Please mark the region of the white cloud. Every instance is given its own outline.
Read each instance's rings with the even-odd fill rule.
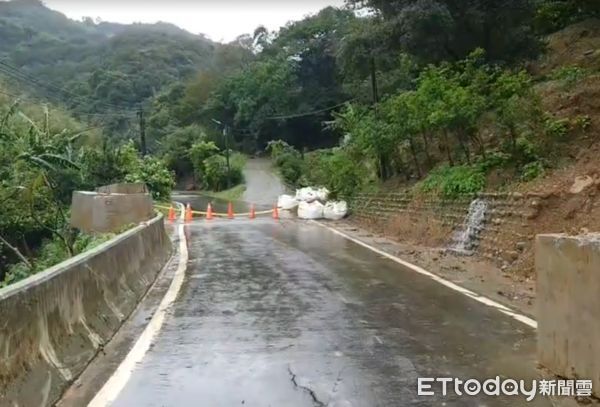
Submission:
[[[270,0],[262,0],[247,1],[239,0],[185,1],[181,0],[144,2],[131,0],[127,1],[101,0],[90,1],[78,0],[44,0],[48,7],[66,14],[70,18],[79,20],[84,17],[100,18],[104,21],[127,23],[137,22],[152,23],[159,21],[172,23],[193,33],[202,33],[216,41],[231,41],[241,34],[252,33],[257,26],[264,25],[270,30],[278,29],[289,21],[302,19],[305,15],[314,13],[329,5],[342,6],[345,0]]]

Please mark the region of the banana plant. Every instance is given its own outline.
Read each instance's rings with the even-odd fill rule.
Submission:
[[[66,210],[59,186],[67,170],[79,170],[78,162],[81,156],[73,146],[85,131],[76,133],[65,130],[57,131],[52,129],[48,109],[44,107],[42,120],[37,122],[20,110],[16,101],[0,119],[0,147],[7,152],[4,158],[12,163],[11,167],[17,170],[12,181],[21,186],[9,192],[6,199],[20,198],[31,224],[50,233],[62,242],[69,253],[73,255],[73,246],[74,236],[66,226],[67,220]],[[9,243],[7,238],[1,237],[0,242],[9,249],[27,266],[31,268],[31,262],[26,259],[14,244]]]

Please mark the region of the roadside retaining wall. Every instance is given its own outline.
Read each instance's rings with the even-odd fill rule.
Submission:
[[[0,406],[48,406],[54,403],[74,378],[78,376],[107,341],[111,338],[134,309],[170,256],[171,243],[165,231],[163,217],[159,215],[146,223],[134,228],[95,248],[20,282],[0,290]]]
[[[550,233],[564,233],[575,234],[600,231],[600,181],[583,185],[584,189],[566,186],[548,193],[484,193],[459,197],[458,199],[446,199],[435,196],[420,195],[416,196],[403,192],[368,194],[360,194],[350,203],[351,217],[360,224],[403,242],[433,247],[450,247],[457,232],[463,230],[471,202],[476,198],[486,202],[485,216],[481,225],[473,231],[476,235],[473,241],[475,254],[492,262],[503,269],[525,276],[533,275],[535,235]]]
[[[446,199],[435,196],[415,196],[401,192],[381,194],[359,194],[350,205],[352,217],[357,220],[402,241],[429,246],[450,247],[456,233],[464,229],[466,219],[469,213],[469,208],[474,199],[484,200],[486,205],[485,215],[481,226],[474,231],[474,252],[478,255],[494,262],[499,266],[517,265],[533,269],[533,245],[536,232],[535,221],[551,197],[539,194],[501,193],[485,193],[460,197],[456,199]],[[530,255],[522,256],[523,252]]]
[[[550,234],[537,236],[536,243],[537,301],[538,343],[538,359],[541,364],[559,376],[574,379],[592,379],[595,396],[600,396],[600,319],[600,234],[573,236]]]

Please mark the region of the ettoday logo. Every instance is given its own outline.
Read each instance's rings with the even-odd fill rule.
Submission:
[[[483,394],[490,396],[523,396],[526,401],[532,401],[537,395],[544,396],[580,396],[587,397],[592,395],[592,380],[530,380],[532,381],[509,379],[502,379],[497,376],[483,381],[476,379],[463,380],[458,378],[445,377],[431,378],[418,378],[417,391],[418,396],[432,396],[439,394],[446,396],[450,391],[459,396],[474,396]]]

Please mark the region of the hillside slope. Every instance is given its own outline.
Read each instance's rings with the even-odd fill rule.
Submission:
[[[489,174],[483,199],[488,200],[490,211],[486,216],[488,222],[478,234],[481,245],[475,254],[492,263],[492,269],[497,268],[511,273],[519,284],[534,276],[534,239],[537,234],[550,233],[564,233],[575,234],[600,231],[600,104],[600,20],[592,19],[568,27],[549,36],[545,54],[537,61],[530,63],[530,70],[535,73],[536,90],[544,110],[558,119],[561,126],[551,144],[547,146],[547,155],[543,157],[546,167],[541,175],[525,183],[509,171],[500,169]],[[393,180],[385,184],[372,201],[367,203],[367,216],[358,212],[354,222],[405,243],[444,248],[451,247],[453,239],[463,226],[472,196],[467,196],[455,202],[438,197],[408,198],[409,202],[402,202],[402,198],[394,200],[392,193],[401,194],[405,190],[410,191],[414,183],[403,180]]]
[[[3,65],[1,71],[3,78],[13,73],[12,80],[17,79],[21,87],[53,98],[81,110],[92,112],[101,112],[107,109],[106,104],[134,106],[157,93],[165,86],[188,77],[198,70],[211,66],[216,44],[202,36],[191,34],[167,23],[129,25],[71,20],[62,14],[47,8],[38,0],[15,0],[0,3],[0,60],[10,66]],[[49,89],[33,85],[31,77],[58,85]],[[30,76],[15,75],[13,67]],[[74,102],[72,93],[80,95]]]

